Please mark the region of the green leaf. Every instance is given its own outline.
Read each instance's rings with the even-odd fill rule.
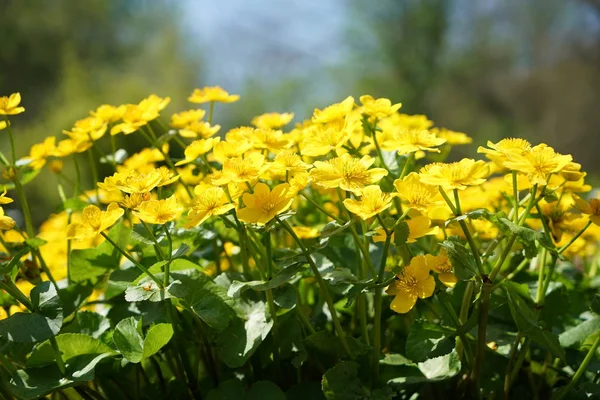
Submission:
[[[252,289],[256,291],[264,291],[276,288],[282,285],[295,277],[296,274],[304,268],[304,264],[299,262],[290,265],[273,276],[271,280],[267,281],[251,281],[247,282],[233,281],[228,290],[228,296],[233,297],[238,297],[245,289]]]
[[[66,318],[76,311],[88,298],[93,293],[94,287],[89,281],[77,284],[72,283],[66,287],[59,290],[59,295],[63,305],[63,317]]]
[[[591,303],[590,307],[593,312],[597,314],[600,314],[600,294],[595,294],[591,301]]]
[[[394,387],[403,387],[404,385],[415,384],[420,384],[428,382],[442,381],[453,377],[460,373],[461,367],[461,363],[457,353],[453,351],[450,353],[440,357],[428,359],[424,362],[418,364],[418,368],[422,375],[423,376],[416,375],[402,376],[394,378],[388,381],[388,384]]]
[[[68,363],[73,358],[83,355],[95,355],[106,354],[113,355],[117,353],[108,346],[99,340],[82,333],[67,333],[56,336],[56,341],[61,352],[63,360]],[[27,367],[39,367],[55,363],[55,355],[50,342],[47,340],[33,350],[32,354],[27,361]]]
[[[342,225],[335,221],[332,221],[328,223],[322,228],[321,233],[321,238],[324,239],[335,235],[347,229],[353,222],[353,220],[349,220],[351,221],[348,221]]]
[[[26,255],[26,254],[30,252],[30,247],[24,247],[19,250],[9,262],[4,265],[0,267],[0,280],[2,277],[4,275],[12,276],[14,270],[20,262],[22,257]]]
[[[207,276],[200,272],[194,269],[183,271],[179,271],[171,274],[172,278],[177,280],[169,286],[169,293],[173,296],[179,298],[184,306],[193,312],[208,325],[216,330],[221,331],[227,327],[235,314],[233,310],[233,300],[227,296],[227,289],[217,285]]]
[[[207,400],[245,400],[245,392],[244,387],[240,381],[236,379],[231,379],[229,380],[220,382],[218,387],[210,391],[207,396]]]
[[[119,263],[116,252],[112,245],[107,240],[94,248],[79,250],[72,250],[71,257],[70,277],[73,282],[80,282],[93,279],[119,267]],[[128,241],[131,230],[120,223],[110,229],[108,236],[114,241],[122,247],[124,247]]]
[[[155,354],[170,341],[174,333],[172,325],[168,323],[161,323],[153,326],[148,330],[146,336],[144,340],[143,349],[143,360]]]
[[[120,353],[129,361],[133,363],[138,363],[158,352],[163,347],[169,342],[173,335],[173,328],[171,324],[165,323],[156,324],[149,329],[145,338],[142,333],[140,321],[133,317],[129,317],[119,322],[115,328],[113,335],[113,340]]]
[[[20,181],[21,185],[24,185],[32,181],[42,170],[43,169],[29,169],[21,176]],[[15,184],[11,182],[12,183],[0,184],[0,190],[5,191],[11,190],[15,189]]]
[[[445,328],[438,324],[434,324],[423,320],[417,320],[411,325],[406,342],[406,354],[409,359],[416,362],[421,362],[434,357],[444,355],[450,353],[453,349],[455,345],[453,331]]]
[[[54,364],[39,368],[31,368],[18,370],[16,375],[13,376],[10,382],[10,390],[19,398],[25,400],[30,400],[37,399],[51,393],[58,389],[71,387],[82,382],[87,382],[94,379],[94,375],[95,366],[104,359],[111,355],[107,353],[96,355],[83,355],[72,358],[66,366],[67,372],[65,377],[61,374],[56,364]]]
[[[286,400],[286,396],[284,392],[274,383],[270,381],[259,381],[254,383],[246,395],[246,400]]]
[[[394,229],[394,242],[396,246],[401,246],[405,244],[408,239],[410,231],[408,224],[404,221],[401,221]]]
[[[543,330],[538,324],[537,315],[527,304],[519,294],[510,286],[504,285],[504,289],[506,293],[511,314],[516,325],[522,335],[529,338],[551,352],[556,357],[564,359],[565,353],[559,342],[558,336],[548,331]]]
[[[579,349],[583,344],[588,336],[600,330],[600,317],[595,316],[595,317],[585,321],[565,331],[559,335],[559,339],[560,345],[566,348],[572,348]]]
[[[0,336],[5,336],[11,341],[23,343],[38,342],[45,340],[59,332],[62,326],[63,318],[62,306],[54,286],[48,281],[41,283],[32,289],[30,297],[35,310],[33,313],[15,313],[8,318],[0,321]]]
[[[545,247],[551,250],[556,250],[553,244],[548,242],[543,233],[534,230],[523,226],[519,226],[505,217],[494,218],[493,221],[504,234],[513,234],[517,237],[517,241],[522,244],[525,254],[527,258],[532,258],[536,256],[538,252],[536,242],[537,241]]]
[[[116,326],[113,335],[113,341],[120,353],[129,361],[133,363],[138,363],[143,359],[144,341],[141,331],[138,328],[138,320],[134,317],[129,317],[119,322]]]
[[[322,390],[327,400],[366,400],[370,398],[370,391],[359,381],[358,374],[359,364],[351,361],[346,361],[338,364],[325,372],[322,382]]]
[[[237,368],[243,366],[270,332],[273,322],[272,318],[267,317],[267,308],[265,303],[261,301],[256,302],[249,300],[240,298],[235,300],[234,307],[235,311],[235,315],[228,317],[232,319],[227,327],[216,335],[216,345],[219,353],[224,363],[231,368]],[[220,319],[224,315],[218,315]]]
[[[440,244],[446,249],[456,276],[459,280],[466,281],[470,280],[478,274],[478,270],[477,265],[470,250],[469,250],[463,245],[458,237],[450,237]]]
[[[160,302],[173,296],[168,291],[175,282],[171,282],[164,290],[158,287],[158,286],[154,280],[148,276],[144,275],[141,279],[137,280],[132,284],[127,286],[125,293],[125,300],[129,302],[147,301],[156,302]],[[155,273],[154,276],[160,281],[162,281],[164,274],[162,273]]]
[[[79,311],[76,315],[75,320],[75,324],[69,325],[68,329],[73,325],[76,332],[88,335],[94,338],[99,338],[102,334],[110,329],[110,321],[103,315],[90,311]]]
[[[37,237],[32,237],[34,238],[29,238],[25,239],[25,243],[32,249],[37,248],[47,243],[46,241],[42,239]]]

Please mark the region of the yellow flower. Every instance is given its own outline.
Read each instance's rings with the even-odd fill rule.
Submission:
[[[0,130],[1,130],[5,129],[8,125],[7,121],[0,121]]]
[[[431,227],[431,221],[428,217],[424,216],[417,216],[405,221],[409,228],[409,236],[406,243],[414,243],[417,239],[427,235],[436,235],[439,229],[437,226]]]
[[[16,115],[24,112],[25,111],[24,107],[19,107],[21,100],[21,96],[19,92],[11,94],[10,96],[4,96],[0,97],[0,115]]]
[[[300,226],[293,226],[292,228],[294,232],[299,239],[310,239],[315,238],[320,236],[320,230],[314,227]]]
[[[94,141],[100,139],[105,133],[107,129],[107,123],[103,119],[92,116],[76,121],[71,131],[63,131],[63,133],[70,137],[70,138],[74,140],[87,141],[91,140]]]
[[[316,184],[324,188],[331,189],[340,188],[343,190],[350,191],[359,196],[364,187],[378,181],[389,173],[383,168],[378,168],[368,169],[376,161],[371,157],[367,155],[360,159],[354,158],[347,153],[340,156],[324,162],[316,161],[314,163],[315,168],[310,171],[310,176]]]
[[[187,164],[194,161],[201,156],[207,153],[212,149],[214,145],[220,141],[219,137],[213,138],[197,140],[189,144],[184,151],[185,159],[178,162],[174,165],[177,166]]]
[[[67,139],[59,141],[51,155],[58,157],[65,157],[75,153],[81,153],[89,149],[93,144],[90,140]]]
[[[121,166],[117,166],[117,170],[120,172],[125,172],[131,170],[135,170],[139,172],[147,172],[155,169],[155,163],[164,160],[163,154],[168,154],[168,144],[163,144],[163,153],[157,148],[145,148],[139,152],[128,157]]]
[[[235,207],[234,205],[229,203],[225,191],[220,187],[209,187],[204,186],[202,189],[197,191],[197,196],[192,201],[192,205],[188,215],[189,220],[184,227],[190,228],[201,224],[212,216],[222,215]]]
[[[5,215],[4,211],[2,207],[0,207],[0,230],[6,231],[10,230],[15,227],[16,223],[11,217]],[[6,203],[1,203],[4,204]]]
[[[417,298],[423,299],[432,296],[435,288],[435,281],[426,263],[424,256],[416,256],[411,261],[410,265],[404,267],[401,273],[396,275],[397,279],[386,289],[386,293],[395,296],[390,307],[395,312],[402,314],[409,312],[415,306]]]
[[[443,163],[435,164],[420,173],[420,181],[426,184],[440,186],[447,190],[457,189],[462,191],[468,186],[479,185],[484,183],[489,173],[489,167],[485,162],[480,160],[476,161],[472,159],[462,159],[461,161],[452,163]]]
[[[230,103],[239,100],[240,96],[238,95],[231,95],[227,92],[218,86],[212,87],[205,87],[201,89],[195,89],[192,94],[188,97],[188,101],[195,103],[220,102],[225,103]]]
[[[437,273],[439,278],[442,283],[448,287],[453,287],[457,284],[457,279],[455,275],[452,271],[452,266],[448,257],[446,249],[442,249],[438,255],[436,256],[429,254],[425,255],[425,262],[428,268]]]
[[[282,127],[288,124],[294,117],[294,113],[266,113],[261,115],[257,116],[252,119],[251,123],[258,128],[269,129],[277,129]]]
[[[227,159],[224,162],[223,169],[220,174],[220,176],[215,176],[212,181],[213,185],[222,186],[231,183],[245,183],[257,179],[264,169],[264,156],[257,153],[253,153],[244,158],[239,157]]]
[[[562,155],[557,153],[550,147],[544,144],[540,144],[529,149],[520,154],[510,154],[508,158],[504,163],[504,167],[526,174],[528,179],[532,184],[547,185],[550,174],[559,172],[572,161],[572,155]]]
[[[203,121],[196,121],[179,130],[180,136],[187,138],[198,138],[196,137],[208,138],[216,134],[220,130],[221,126],[219,125],[211,125],[207,122]]]
[[[269,187],[263,183],[257,183],[254,189],[254,193],[245,193],[242,198],[243,202],[246,207],[238,210],[237,214],[239,219],[244,222],[251,223],[255,223],[259,225],[264,225],[277,215],[284,212],[289,209],[293,201],[293,197],[291,197],[290,188],[289,184],[282,184],[278,185],[271,191]]]
[[[146,192],[147,193],[133,193],[124,197],[120,202],[121,205],[126,208],[132,210],[137,208],[142,202],[149,201],[151,197],[150,193]]]
[[[144,222],[152,224],[164,224],[177,218],[178,215],[182,212],[183,208],[178,204],[175,196],[174,195],[166,199],[160,200],[151,200],[142,202],[133,212],[134,215]]]
[[[531,144],[526,140],[519,138],[508,138],[500,140],[496,145],[490,141],[486,142],[489,149],[480,146],[476,152],[486,154],[486,157],[501,167],[504,167],[504,162],[510,158],[514,154],[521,155],[525,151],[531,149]]]
[[[588,173],[581,171],[582,165],[574,162],[569,162],[559,173],[568,181],[578,181],[583,179]]]
[[[262,150],[268,150],[276,152],[282,150],[291,146],[292,144],[291,140],[279,130],[277,131],[270,129],[255,129],[250,139],[254,148]]]
[[[135,170],[131,170],[122,172],[118,172],[111,176],[105,178],[103,182],[98,183],[99,187],[108,191],[120,190],[126,193],[145,193],[150,191],[156,187],[163,186],[171,183],[178,179],[178,176],[173,174],[166,166],[146,172],[139,172]]]
[[[371,95],[364,95],[359,98],[362,105],[361,109],[361,113],[373,117],[378,118],[382,118],[390,115],[396,112],[401,108],[402,104],[398,103],[393,105],[389,99],[385,98],[374,99]]]
[[[122,118],[125,111],[126,107],[125,105],[121,105],[117,107],[110,105],[101,105],[94,111],[90,112],[91,115],[100,119],[107,123],[116,122]]]
[[[381,148],[387,151],[397,151],[400,156],[419,151],[425,151],[438,152],[441,150],[434,148],[446,142],[446,139],[438,137],[433,133],[426,130],[414,130],[401,129],[393,131],[393,135],[388,135],[385,140],[381,142]]]
[[[379,185],[368,185],[362,191],[360,200],[352,199],[345,199],[343,202],[344,206],[352,213],[358,215],[361,219],[366,220],[382,212],[391,206],[393,195],[388,193],[383,193]]]
[[[119,133],[130,134],[136,131],[141,127],[145,125],[150,121],[159,117],[159,113],[170,101],[170,97],[162,98],[152,94],[136,105],[132,104],[126,105],[122,118],[123,122],[114,126],[111,130],[111,135],[115,135]]]
[[[29,156],[25,158],[30,162],[29,165],[32,169],[38,170],[42,168],[45,164],[48,157],[54,154],[55,148],[55,137],[48,137],[41,143],[35,144],[31,147]]]
[[[309,169],[310,165],[302,161],[301,157],[298,154],[291,150],[283,150],[276,156],[270,167],[270,172],[278,176],[286,176],[287,173],[290,177],[298,173],[304,173]]]
[[[575,202],[574,206],[582,213],[588,215],[590,220],[596,225],[600,226],[600,198],[593,198],[588,201],[586,201],[573,193],[572,197]]]
[[[82,212],[80,221],[67,226],[67,239],[76,239],[93,238],[116,223],[119,218],[123,215],[124,211],[115,203],[111,203],[104,212],[94,205],[90,205],[84,208]]]
[[[185,127],[202,119],[205,115],[205,110],[199,109],[191,109],[193,110],[183,111],[172,115],[170,125],[173,128],[180,129]]]
[[[354,105],[354,99],[351,95],[343,101],[329,106],[322,110],[316,109],[315,108],[312,120],[313,123],[325,123],[341,119],[351,112]]]
[[[409,208],[415,209],[423,213],[426,213],[435,208],[444,207],[445,204],[439,192],[435,186],[422,183],[417,173],[411,173],[402,179],[403,180],[398,179],[393,182],[400,198],[406,202]]]
[[[222,163],[229,158],[233,158],[242,156],[245,152],[252,148],[252,144],[249,140],[245,139],[239,140],[231,140],[227,139],[229,140],[219,142],[214,146],[213,153],[214,158],[218,161]]]
[[[450,145],[459,145],[470,144],[474,140],[465,133],[453,131],[445,128],[431,128],[430,132],[436,135],[437,137],[446,139],[446,143]]]
[[[7,191],[5,188],[4,191],[1,195],[0,193],[0,205],[3,205],[8,204],[13,202],[13,199],[6,197]]]
[[[168,168],[164,166],[162,166],[155,170],[154,171],[160,176],[160,180],[156,187],[160,187],[168,185],[178,180],[180,176],[176,174]]]
[[[303,135],[302,150],[302,154],[307,156],[314,157],[325,155],[338,150],[350,139],[350,130],[344,126],[340,128],[339,124],[327,124],[320,126],[316,125],[306,129]]]

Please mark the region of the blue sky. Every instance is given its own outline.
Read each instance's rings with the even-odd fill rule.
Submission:
[[[348,8],[344,0],[266,0],[244,1],[237,0],[197,1],[189,0],[183,7],[184,25],[196,47],[202,49],[202,55],[204,59],[206,83],[226,86],[232,90],[239,90],[249,76],[267,79],[272,78],[280,79],[288,76],[301,77],[334,65],[343,58]]]

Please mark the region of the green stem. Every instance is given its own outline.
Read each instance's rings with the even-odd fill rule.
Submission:
[[[73,197],[75,197],[79,196],[81,189],[81,172],[79,164],[77,160],[76,154],[73,154],[73,158],[76,174],[76,180],[74,186],[74,190]]]
[[[468,227],[463,219],[458,221],[470,247],[472,253],[478,269],[479,275],[483,276],[485,273],[481,259],[481,256],[476,245],[474,240]],[[458,190],[456,189],[453,190],[455,202],[454,206],[451,201],[445,192],[442,186],[440,185],[439,190],[448,205],[454,213],[456,217],[460,217],[462,215]]]
[[[142,224],[150,236],[154,243],[154,247],[157,254],[161,260],[161,261],[166,259],[165,255],[164,254],[156,237],[149,226],[146,222],[142,220]]]
[[[144,266],[137,261],[119,246],[107,235],[103,232],[99,233],[123,256],[131,262],[139,269],[144,273],[150,277],[158,286],[158,287],[162,289],[163,285],[161,281],[155,276]]]
[[[324,299],[330,311],[334,327],[346,353],[350,358],[354,358],[347,341],[345,333],[342,327],[333,302],[328,289],[317,266],[313,260],[310,253],[286,221],[283,221],[276,216],[275,217],[276,221],[290,234],[297,244],[308,262],[320,288]]]
[[[377,385],[379,378],[379,363],[381,355],[381,332],[382,300],[382,294],[383,288],[376,288],[374,298],[374,312],[373,343],[372,368],[373,374],[373,384]],[[383,280],[387,258],[391,242],[391,234],[387,234],[386,237],[380,262],[378,274],[376,280],[377,285],[383,281]]]
[[[563,246],[558,250],[558,253],[561,254],[577,240],[587,229],[592,223],[592,222],[593,221],[589,220],[586,224],[569,242]]]
[[[210,102],[209,110],[209,114],[207,120],[209,124],[212,124],[213,116],[214,112],[215,102],[213,101]]]
[[[597,336],[592,346],[589,350],[586,356],[575,373],[573,377],[569,383],[561,393],[558,398],[558,400],[561,400],[575,385],[584,374],[586,371],[589,364],[595,356],[596,351],[600,345],[600,331],[596,331]]]
[[[522,332],[518,331],[513,345],[509,356],[509,360],[505,377],[504,388],[504,398],[509,399],[510,388],[512,384],[511,377],[512,368],[514,364],[517,353],[518,348],[521,340],[521,333]]]
[[[302,191],[298,193],[316,207],[327,216],[333,220],[341,224],[345,223],[344,222],[343,220],[335,216],[327,211],[319,204],[314,200],[303,192]]]
[[[414,160],[414,152],[411,152],[407,157],[406,161],[404,165],[400,175],[399,178],[400,179],[404,178],[407,174],[410,166],[413,164]]]
[[[465,288],[461,304],[461,308],[459,314],[458,319],[461,326],[467,321],[473,293],[474,289],[474,282],[470,280]],[[456,344],[456,351],[459,357],[462,358],[466,343],[463,342],[463,339],[459,338]]]
[[[62,353],[59,348],[55,336],[51,336],[49,339],[54,354],[56,359],[57,365],[62,376],[66,375],[66,366],[64,361],[62,357]]]
[[[6,291],[10,295],[26,307],[30,312],[34,312],[34,307],[30,300],[21,291],[10,279],[0,280],[0,288]]]
[[[15,166],[17,158],[16,157],[16,149],[15,145],[14,138],[10,122],[7,116],[4,117],[7,125],[7,129],[9,137],[11,148],[12,161],[12,165]]]
[[[97,168],[96,163],[94,159],[93,152],[93,147],[87,151],[88,155],[88,158],[90,166],[92,172],[92,176],[94,180],[94,187],[96,195],[96,204],[100,204],[99,188],[97,184],[99,180],[99,177]]]
[[[514,218],[514,222],[518,224],[518,220],[519,198],[519,193],[518,189],[517,172],[512,170],[513,197],[513,206],[515,211]]]
[[[173,254],[172,245],[172,240],[167,224],[164,224],[163,227],[167,238],[168,244],[169,255],[168,256],[168,261],[165,266],[164,269],[163,283],[164,287],[167,287],[169,283],[170,277],[170,265],[172,261],[172,252]]]
[[[536,305],[539,307],[543,305],[545,300],[544,281],[544,270],[546,265],[546,261],[547,253],[546,249],[542,247],[539,254],[538,259],[538,280],[537,284],[538,284],[536,296]]]

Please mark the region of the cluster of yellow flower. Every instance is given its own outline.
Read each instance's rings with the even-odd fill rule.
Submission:
[[[317,237],[321,227],[331,220],[343,223],[353,220],[362,227],[363,237],[359,241],[392,242],[399,222],[404,221],[409,229],[406,243],[416,243],[423,254],[405,259],[389,257],[388,267],[405,263],[386,292],[395,296],[391,308],[400,313],[408,312],[419,298],[431,297],[435,286],[432,270],[443,284],[451,286],[456,282],[448,256],[438,243],[450,236],[459,236],[467,240],[477,259],[488,256],[501,233],[493,221],[482,218],[456,218],[478,209],[504,213],[517,224],[544,231],[564,254],[586,256],[596,251],[600,235],[600,200],[584,201],[576,194],[592,190],[584,181],[586,174],[571,156],[559,154],[545,144],[533,145],[522,139],[505,139],[478,149],[489,161],[466,159],[449,163],[442,162],[452,146],[472,143],[466,134],[436,127],[424,116],[399,113],[401,104],[362,95],[358,106],[353,97],[314,112],[312,118],[288,130],[283,129],[295,116],[290,113],[269,113],[254,118],[249,126],[232,129],[222,137],[215,136],[221,127],[212,123],[215,103],[231,103],[240,98],[216,87],[195,90],[189,98],[191,103],[209,103],[209,110],[193,109],[171,115],[170,132],[159,120],[160,113],[171,99],[152,95],[138,103],[118,106],[102,105],[74,125],[57,144],[53,136],[32,147],[28,156],[20,162],[28,168],[41,169],[47,161],[90,150],[107,132],[111,135],[139,132],[153,145],[119,163],[113,155],[114,175],[107,177],[92,190],[81,194],[90,204],[80,213],[63,213],[53,216],[41,227],[39,236],[48,242],[40,249],[58,278],[65,277],[67,242],[76,238],[78,248],[94,246],[103,238],[98,236],[125,214],[131,223],[162,224],[174,221],[187,229],[194,229],[213,217],[231,214],[238,223],[265,225],[290,209],[311,211],[297,212],[293,231],[302,241]],[[0,99],[0,115],[13,115],[23,111],[18,94]],[[173,142],[182,148],[184,158],[176,161],[168,154]],[[2,215],[0,228],[7,231],[15,225]],[[56,160],[51,163],[53,172],[62,170]],[[5,242],[11,238],[10,231],[3,234]],[[528,218],[530,211],[536,211],[536,218]],[[6,119],[0,129],[10,127]],[[159,128],[164,137],[156,135]]]

